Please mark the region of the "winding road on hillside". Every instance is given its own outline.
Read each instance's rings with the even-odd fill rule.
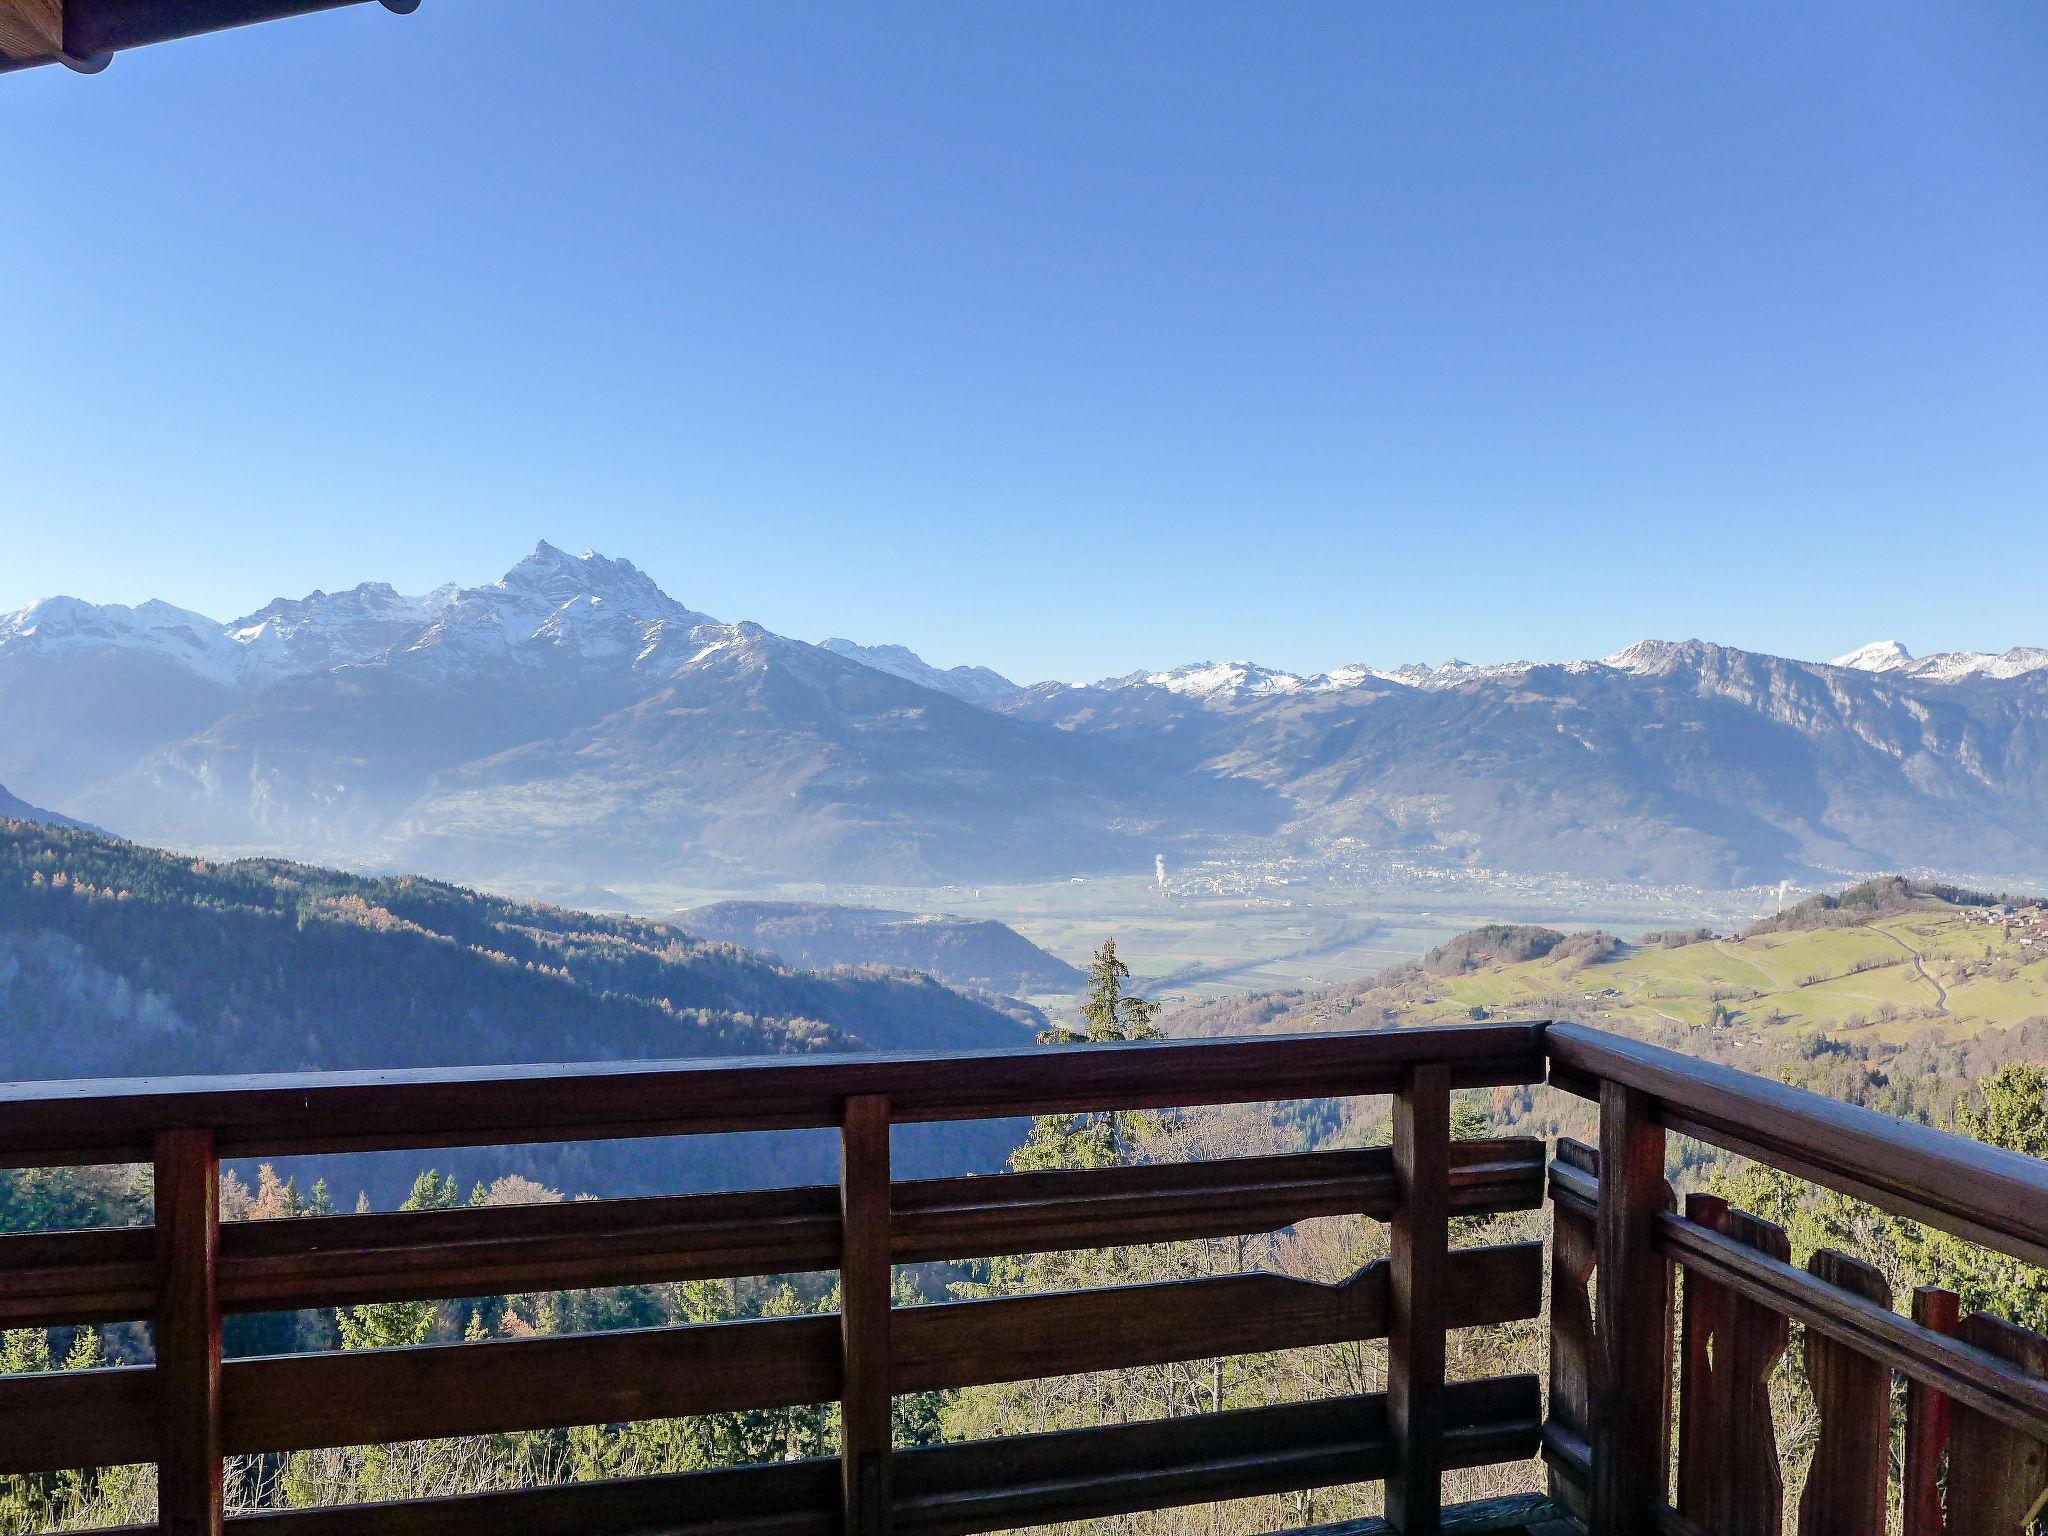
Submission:
[[[1899,935],[1883,928],[1876,928],[1872,931],[1881,933],[1892,940],[1911,955],[1916,972],[1933,987],[1937,995],[1937,1011],[1945,1016],[1950,1014],[1947,989],[1925,967],[1923,954]]]

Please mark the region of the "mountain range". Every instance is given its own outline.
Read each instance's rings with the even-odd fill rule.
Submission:
[[[661,880],[740,887],[773,879],[927,885],[1146,870],[1162,850],[1182,860],[1225,849],[1398,853],[1421,861],[1714,886],[1892,867],[2005,874],[2048,870],[2048,650],[1913,657],[1892,641],[1815,664],[1696,641],[1645,641],[1597,661],[1342,667],[1307,676],[1241,662],[1211,662],[1078,684],[1018,685],[984,667],[935,668],[902,646],[804,642],[688,609],[629,562],[542,546],[494,583],[409,596],[381,583],[273,603],[225,624],[160,601],[127,608],[52,597],[0,620],[0,779],[30,799],[151,843],[219,851],[268,851],[368,868],[418,869],[522,890]]]

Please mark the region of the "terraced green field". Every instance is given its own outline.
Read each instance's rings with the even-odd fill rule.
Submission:
[[[1620,1021],[1743,1028],[1763,1033],[1821,1027],[1833,1034],[1868,1032],[1872,1038],[1901,1039],[1929,1026],[1959,1037],[2048,1015],[2048,940],[2024,947],[2018,933],[1953,908],[1931,908],[1899,913],[1861,927],[1763,934],[1749,939],[1704,941],[1677,948],[1625,946],[1617,957],[1592,963],[1544,958],[1427,982],[1434,995],[1413,1008],[1426,1016],[1451,1018],[1481,1007],[1491,1012],[1541,1011]]]

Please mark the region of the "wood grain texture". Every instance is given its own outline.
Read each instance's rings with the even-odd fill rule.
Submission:
[[[0,1084],[0,1165],[27,1166],[145,1159],[156,1130],[169,1125],[211,1125],[222,1157],[636,1137],[837,1125],[847,1097],[887,1096],[896,1123],[1392,1093],[1417,1063],[1447,1062],[1453,1088],[1540,1081],[1540,1024],[1468,1024],[1306,1035],[1110,1044],[1079,1051],[1038,1050],[724,1059],[712,1062],[636,1062],[181,1079]]]
[[[1816,1330],[1806,1330],[1803,1360],[1819,1418],[1819,1435],[1800,1502],[1798,1530],[1801,1536],[1881,1536],[1885,1525],[1891,1426],[1891,1368]],[[1813,1255],[1807,1267],[1822,1284],[1854,1294],[1877,1306],[1891,1308],[1891,1288],[1875,1267],[1838,1251],[1822,1250]]]
[[[1949,1446],[1947,1520],[1948,1536],[2014,1536],[2048,1493],[2048,1418],[2043,1418],[2027,1432],[1958,1404],[1953,1408]],[[2048,1378],[2048,1338],[1982,1313],[1973,1313],[1960,1320],[1955,1334],[1961,1341],[2005,1361],[2034,1378]]]
[[[1435,1065],[1415,1068],[1394,1104],[1392,1147],[1399,1199],[1389,1225],[1387,1403],[1396,1464],[1386,1477],[1386,1517],[1405,1536],[1433,1536],[1441,1522],[1448,1271],[1450,1084],[1446,1069]]]
[[[1992,1418],[2027,1433],[2048,1420],[2048,1383],[1990,1352],[1947,1337],[1855,1295],[1824,1286],[1812,1276],[1753,1247],[1681,1217],[1667,1216],[1660,1223],[1660,1240],[1690,1275],[1700,1274],[1810,1328],[1817,1329]]]
[[[1598,1254],[1597,1204],[1591,1210],[1562,1202],[1554,1203],[1550,1267],[1548,1437],[1562,1436],[1590,1448],[1595,1339],[1591,1287]],[[1550,1496],[1577,1518],[1585,1520],[1589,1512],[1588,1490],[1576,1467],[1560,1458],[1551,1458],[1549,1472]],[[1560,1138],[1555,1146],[1557,1163],[1597,1180],[1598,1150],[1568,1138]]]
[[[220,1295],[224,1312],[239,1313],[831,1269],[839,1258],[838,1191],[823,1185],[765,1191],[230,1223],[221,1232]],[[1141,1242],[1183,1241],[1269,1231],[1317,1216],[1362,1214],[1384,1219],[1396,1203],[1392,1152],[1372,1148],[1183,1164],[910,1181],[894,1186],[893,1257],[896,1264]],[[154,1306],[154,1240],[149,1228],[0,1235],[0,1327],[47,1326],[145,1319]],[[1451,1151],[1451,1209],[1461,1215],[1536,1208],[1542,1197],[1542,1142],[1519,1138],[1456,1144]]]
[[[1384,1396],[1371,1395],[899,1452],[894,1523],[917,1536],[950,1536],[1334,1484],[1383,1471],[1392,1461]],[[814,1461],[387,1504],[279,1512],[229,1520],[228,1530],[255,1536],[593,1536],[827,1536],[838,1527],[836,1463]],[[1446,1391],[1446,1466],[1461,1467],[1517,1459],[1533,1452],[1539,1428],[1540,1386],[1533,1375],[1452,1384]]]
[[[1780,1314],[1698,1272],[1690,1272],[1685,1287],[1676,1510],[1718,1536],[1778,1536],[1782,1526],[1783,1494],[1776,1433],[1768,1387],[1769,1374],[1790,1342],[1790,1323]],[[1730,1208],[1717,1197],[1695,1193],[1687,1198],[1687,1220],[1786,1264],[1791,1245],[1782,1229]]]
[[[846,1100],[841,1135],[841,1432],[842,1511],[844,1536],[887,1536],[891,1526],[892,1396],[893,1392],[890,1101],[881,1095],[861,1095]]]
[[[1950,1435],[1951,1415],[1949,1399],[1938,1388],[1909,1377],[1906,1398],[1906,1418],[1902,1446],[1902,1536],[1945,1536],[1946,1522],[1939,1482]],[[1939,1335],[1952,1335],[1960,1319],[1960,1300],[1955,1292],[1932,1287],[1916,1288],[1912,1303],[1912,1320],[1922,1328]]]
[[[219,1536],[224,1521],[221,1314],[218,1301],[219,1169],[212,1134],[206,1130],[176,1129],[159,1132],[154,1145],[154,1189],[158,1276],[154,1328],[159,1524],[163,1536]]]
[[[231,1455],[832,1402],[842,1394],[839,1322],[826,1315],[457,1345],[229,1360],[223,1370],[224,1444]],[[1385,1336],[1386,1263],[1381,1260],[1341,1287],[1257,1274],[924,1306],[893,1313],[895,1391],[928,1391],[1230,1353],[1287,1349]],[[0,1379],[0,1422],[20,1427],[0,1438],[0,1472],[19,1473],[154,1459],[153,1370],[129,1369]],[[1459,1251],[1448,1269],[1447,1317],[1451,1326],[1483,1326],[1534,1315],[1541,1299],[1540,1245],[1519,1244]]]
[[[53,56],[63,51],[64,21],[62,0],[0,0],[0,54],[13,59],[33,59]]]
[[[1665,1427],[1669,1422],[1669,1274],[1656,1242],[1655,1225],[1665,1206],[1664,1129],[1654,1120],[1652,1100],[1637,1089],[1610,1082],[1602,1085],[1596,1315],[1597,1367],[1594,1379],[1589,1526],[1595,1536],[1631,1536],[1645,1528],[1663,1499]]]
[[[1692,1136],[2039,1265],[2048,1265],[2048,1162],[1581,1025],[1558,1023],[1544,1032],[1555,1085],[1581,1092],[1599,1080],[1625,1084],[1653,1097],[1662,1124],[1672,1133]]]

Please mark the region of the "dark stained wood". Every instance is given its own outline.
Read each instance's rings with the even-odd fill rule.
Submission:
[[[1276,1274],[1248,1274],[899,1309],[895,1315],[897,1393],[912,1392],[1227,1355],[1249,1354],[1384,1337],[1388,1331],[1389,1264],[1379,1260],[1340,1285],[1328,1286]],[[1541,1244],[1528,1243],[1461,1250],[1453,1254],[1444,1274],[1443,1305],[1448,1327],[1486,1326],[1536,1315],[1541,1302]]]
[[[1546,1442],[1559,1435],[1582,1445],[1590,1445],[1595,1340],[1590,1282],[1598,1260],[1597,1186],[1594,1201],[1585,1207],[1565,1200],[1554,1200],[1551,1251],[1549,1327],[1549,1415],[1546,1425]],[[1590,1513],[1586,1485],[1575,1466],[1558,1457],[1548,1459],[1551,1497],[1582,1521]],[[1558,1139],[1555,1156],[1560,1167],[1597,1180],[1598,1151],[1568,1138]]]
[[[78,1466],[135,1464],[157,1460],[157,1382],[153,1368],[127,1368],[0,1377],[0,1474],[44,1473]]]
[[[895,1525],[918,1536],[948,1536],[1345,1482],[1392,1465],[1384,1397],[1373,1395],[901,1452],[898,1457]],[[835,1463],[806,1462],[391,1504],[280,1512],[230,1520],[229,1530],[262,1536],[595,1536],[824,1536],[838,1526]],[[1452,1384],[1446,1391],[1446,1466],[1463,1468],[1532,1453],[1539,1429],[1540,1388],[1533,1375]]]
[[[2036,1422],[2029,1432],[1989,1418],[1959,1403],[1953,1408],[1949,1446],[1947,1524],[1948,1536],[2008,1536],[2027,1528],[2024,1523],[2048,1493],[2048,1416]],[[1980,1312],[1963,1317],[1957,1326],[1957,1338],[2036,1378],[2048,1377],[2048,1338]]]
[[[461,1345],[230,1360],[224,1369],[225,1446],[233,1454],[789,1406],[835,1400],[842,1391],[837,1318],[827,1315]],[[895,1313],[898,1391],[926,1391],[1229,1353],[1293,1348],[1384,1336],[1386,1265],[1381,1261],[1344,1286],[1326,1287],[1274,1275],[1234,1276],[912,1308]],[[0,1438],[0,1472],[35,1472],[154,1459],[151,1369],[0,1379],[0,1423],[23,1427]],[[1457,1252],[1448,1272],[1447,1315],[1451,1326],[1482,1326],[1535,1315],[1541,1284],[1539,1245],[1519,1244]]]
[[[1566,1070],[1550,1074],[1553,1084],[1580,1089],[1591,1079],[1621,1083],[1650,1095],[1665,1129],[1712,1143],[2039,1265],[2048,1265],[2048,1163],[1667,1050],[1581,1026],[1561,1023],[1548,1026],[1544,1041],[1553,1061]]]
[[[1552,1536],[1551,1531],[1537,1529],[1558,1522],[1563,1514],[1545,1495],[1524,1493],[1447,1506],[1443,1513],[1443,1536],[1485,1536],[1489,1533],[1508,1533],[1513,1536],[1528,1530],[1531,1536]],[[1271,1536],[1393,1536],[1392,1527],[1383,1519],[1374,1517],[1277,1532]],[[1568,1528],[1557,1531],[1556,1536],[1577,1536]]]
[[[0,1327],[12,1328],[145,1320],[154,1309],[156,1293],[155,1233],[148,1227],[0,1235]]]
[[[212,1133],[203,1129],[180,1129],[159,1132],[154,1147],[154,1195],[158,1269],[157,1304],[153,1322],[157,1419],[159,1527],[164,1536],[219,1536],[224,1518],[223,1482],[221,1313],[218,1298],[219,1170]]]
[[[1819,1417],[1819,1435],[1800,1502],[1798,1536],[1881,1536],[1885,1525],[1891,1421],[1891,1368],[1811,1328],[1805,1334],[1804,1363]],[[1890,1285],[1873,1266],[1837,1251],[1823,1249],[1812,1256],[1807,1268],[1822,1284],[1855,1294],[1874,1305],[1891,1308]]]
[[[1397,1464],[1386,1479],[1386,1517],[1405,1536],[1433,1536],[1441,1522],[1448,1269],[1450,1077],[1444,1068],[1435,1065],[1416,1068],[1394,1104],[1392,1145],[1399,1199],[1391,1219],[1388,1282],[1388,1417]]]
[[[614,1138],[837,1125],[847,1097],[886,1095],[897,1123],[1396,1092],[1414,1064],[1445,1061],[1454,1088],[1540,1081],[1540,1024],[1467,1024],[1307,1035],[1111,1044],[1084,1050],[745,1058],[689,1063],[609,1063],[316,1074],[237,1078],[110,1080],[0,1085],[0,1166],[144,1159],[159,1126],[196,1123],[213,1126],[222,1157]]]
[[[221,1232],[220,1295],[226,1312],[261,1312],[419,1298],[430,1299],[831,1269],[839,1258],[838,1191],[823,1185],[769,1191],[230,1223]],[[1384,1219],[1395,1206],[1392,1152],[1373,1148],[1172,1165],[912,1181],[896,1184],[893,1259],[903,1263],[1141,1242],[1182,1241],[1268,1231],[1316,1216],[1362,1214]],[[0,1327],[45,1326],[144,1319],[154,1305],[154,1238],[149,1228],[0,1235]],[[1460,1215],[1536,1208],[1541,1202],[1542,1142],[1520,1138],[1456,1144],[1451,1152],[1451,1210]]]
[[[1695,1270],[1686,1275],[1676,1509],[1718,1536],[1777,1536],[1782,1527],[1783,1493],[1767,1378],[1790,1342],[1789,1322],[1779,1313]],[[1781,1228],[1727,1207],[1718,1197],[1694,1193],[1687,1200],[1686,1219],[1786,1265],[1791,1245]]]
[[[1649,1097],[1617,1082],[1602,1086],[1598,1239],[1597,1351],[1592,1420],[1592,1481],[1589,1526],[1594,1536],[1635,1536],[1662,1502],[1664,1481],[1663,1450],[1669,1413],[1668,1371],[1668,1275],[1656,1243],[1655,1224],[1665,1205],[1664,1130],[1654,1119]]]
[[[1826,1288],[1807,1273],[1686,1218],[1667,1216],[1660,1223],[1660,1239],[1690,1274],[1700,1274],[1798,1322],[1821,1331],[1997,1421],[2025,1431],[2048,1420],[2048,1384],[1988,1352],[1947,1337],[1849,1293]]]
[[[225,1366],[226,1444],[230,1454],[410,1440],[830,1402],[840,1394],[838,1318],[828,1315],[411,1348],[238,1359]]]
[[[228,1531],[253,1536],[831,1536],[838,1530],[837,1463],[828,1459],[378,1504],[348,1505],[229,1518]]]
[[[51,56],[63,51],[63,8],[61,0],[0,0],[0,55],[15,59],[33,59]]]
[[[841,1139],[841,1433],[842,1509],[844,1536],[887,1536],[891,1526],[892,1399],[893,1395],[890,1100],[880,1095],[863,1095],[846,1100]]]
[[[1396,1463],[1385,1398],[1375,1394],[902,1452],[897,1458],[897,1528],[907,1536],[957,1536],[1334,1484],[1385,1476]],[[1459,1467],[1527,1456],[1534,1450],[1540,1426],[1540,1387],[1534,1376],[1519,1376],[1450,1385],[1444,1396],[1444,1466]]]
[[[779,1407],[835,1400],[842,1392],[838,1319],[827,1315],[459,1345],[230,1360],[224,1370],[225,1444],[230,1454]],[[897,1391],[926,1391],[1230,1353],[1287,1349],[1385,1335],[1385,1262],[1334,1288],[1273,1275],[1249,1275],[918,1307],[895,1313]],[[0,1472],[34,1472],[153,1459],[152,1372],[147,1368],[0,1380],[0,1422],[32,1429],[0,1438]],[[1482,1326],[1534,1315],[1540,1292],[1540,1247],[1522,1244],[1459,1251],[1449,1269],[1446,1307],[1450,1326]]]
[[[837,1266],[839,1251],[838,1196],[829,1185],[739,1193],[558,1203],[232,1223],[222,1231],[223,1301],[230,1312],[259,1312],[393,1300],[462,1297],[826,1270]]]
[[[1949,1399],[1936,1388],[1919,1379],[1908,1378],[1906,1416],[1902,1450],[1902,1490],[1903,1536],[1945,1536],[1946,1522],[1940,1487],[1941,1471],[1950,1436],[1951,1414]],[[1912,1303],[1912,1321],[1934,1334],[1952,1335],[1960,1318],[1960,1300],[1955,1292],[1932,1287],[1916,1288]]]
[[[907,1182],[896,1186],[897,1263],[1126,1244],[1179,1241],[1270,1231],[1318,1216],[1362,1214],[1384,1221],[1398,1203],[1393,1154],[1387,1147],[1203,1162]],[[1542,1142],[1528,1137],[1458,1143],[1450,1151],[1452,1213],[1475,1214],[1536,1208],[1542,1201]]]

